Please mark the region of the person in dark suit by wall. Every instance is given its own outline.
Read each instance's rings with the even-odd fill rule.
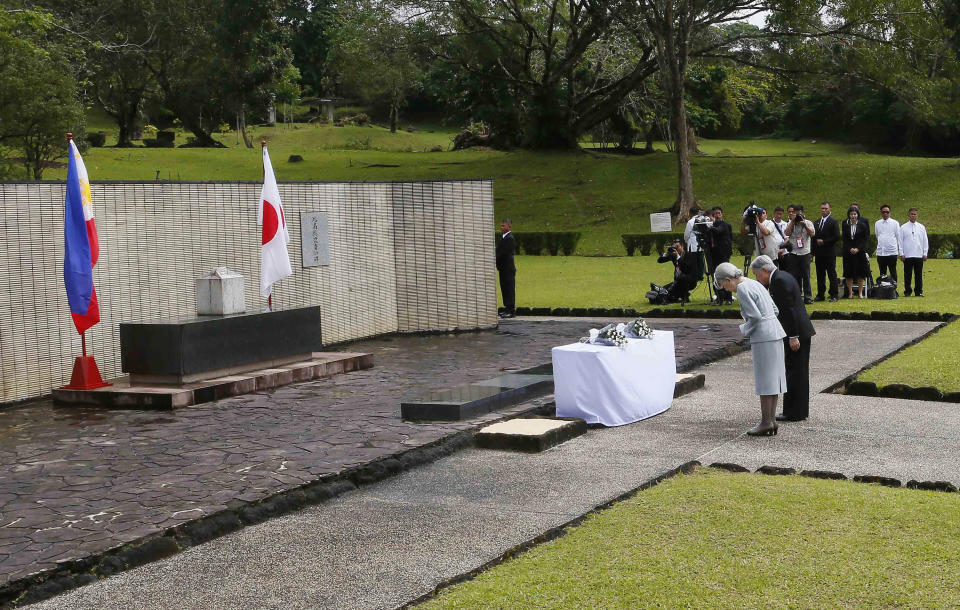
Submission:
[[[777,318],[787,335],[784,346],[787,391],[783,396],[783,414],[776,417],[778,421],[799,421],[807,418],[809,414],[809,363],[811,339],[815,332],[804,305],[799,285],[791,274],[778,270],[771,259],[765,255],[755,258],[750,266],[758,280],[769,288],[770,294],[778,310]]]
[[[505,310],[498,315],[502,318],[512,318],[515,314],[515,287],[516,269],[514,259],[516,248],[516,242],[512,232],[512,224],[510,219],[503,219],[500,226],[502,232],[502,236],[496,248],[496,266],[499,276],[499,281]]]
[[[817,301],[823,301],[825,297],[825,291],[829,296],[830,302],[836,302],[838,297],[838,290],[836,268],[836,244],[840,239],[840,230],[838,222],[831,216],[831,203],[823,202],[820,207],[821,217],[815,221],[815,232],[813,246],[813,253],[815,261],[817,280]],[[829,284],[825,287],[825,279],[829,279]]]

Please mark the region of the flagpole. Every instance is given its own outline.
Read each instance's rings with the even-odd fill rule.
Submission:
[[[261,170],[262,168],[261,183],[265,178],[265,165],[263,159],[263,150],[266,146],[266,140],[261,140],[262,153],[261,156]],[[271,288],[271,293],[268,297],[268,310],[272,312],[273,311],[272,304],[272,286]]]
[[[87,355],[85,331],[80,331],[82,352],[82,356],[76,359],[75,361],[70,383],[61,389],[87,390],[93,390],[98,388],[113,385],[103,381],[94,358]],[[73,132],[67,132],[68,148],[68,155],[73,155],[71,145],[73,138]],[[69,189],[69,179],[68,181],[68,191]]]

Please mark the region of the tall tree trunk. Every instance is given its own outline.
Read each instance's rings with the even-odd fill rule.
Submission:
[[[682,4],[679,16],[675,11],[672,0],[668,0],[661,22],[655,23],[654,34],[657,40],[662,82],[667,96],[678,167],[678,196],[670,211],[676,222],[686,221],[689,217],[689,210],[695,203],[692,174],[690,164],[690,143],[688,139],[688,128],[684,102],[685,89],[684,84],[688,51],[687,47],[689,34],[685,24],[688,17]]]
[[[239,115],[239,120],[240,130],[244,143],[247,148],[253,148],[253,144],[251,139],[247,133],[246,129],[245,114],[244,108],[241,108]]]
[[[389,122],[390,120],[390,129],[391,133],[396,133],[398,120],[399,104],[399,92],[395,91],[391,98]]]

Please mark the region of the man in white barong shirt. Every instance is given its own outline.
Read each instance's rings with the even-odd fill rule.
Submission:
[[[929,245],[925,226],[917,221],[919,211],[915,208],[911,208],[908,213],[909,221],[903,224],[900,228],[901,259],[904,265],[904,296],[910,296],[912,292],[912,274],[915,279],[916,297],[923,297],[922,275],[923,263],[927,258]]]
[[[901,254],[900,237],[900,224],[890,216],[890,206],[882,205],[880,209],[881,218],[876,221],[874,232],[877,239],[877,248],[875,253],[879,268],[879,275],[889,275],[895,283],[897,279],[897,258]]]

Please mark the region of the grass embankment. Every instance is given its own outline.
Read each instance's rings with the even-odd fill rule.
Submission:
[[[517,281],[517,305],[527,307],[630,307],[643,311],[653,307],[645,297],[650,283],[665,284],[672,280],[673,265],[656,263],[656,256],[614,257],[578,257],[518,256],[516,260],[518,270]],[[842,299],[835,303],[817,302],[807,307],[808,311],[934,311],[960,313],[960,286],[954,279],[960,271],[960,261],[930,259],[924,265],[924,298],[902,297],[894,300],[858,299]],[[701,282],[691,296],[691,302],[687,307],[702,308],[709,303],[705,281]],[[744,257],[738,256],[731,261],[742,268]],[[875,259],[872,263],[875,278],[878,273]],[[736,303],[723,308],[738,309]],[[814,277],[813,292],[816,297],[816,281]],[[679,309],[679,304],[666,307]]]
[[[299,124],[292,127],[252,128],[249,133],[255,142],[267,139],[279,180],[398,180],[492,178],[495,182],[496,215],[512,217],[517,231],[574,230],[583,232],[578,254],[624,255],[620,234],[649,232],[649,214],[669,208],[676,195],[674,156],[662,150],[647,156],[627,156],[605,151],[563,153],[483,150],[449,151],[453,131],[433,128],[393,134],[381,127],[339,127]],[[842,215],[850,201],[861,202],[868,218],[875,220],[880,203],[891,204],[896,219],[905,220],[907,207],[918,206],[930,232],[960,231],[960,217],[951,211],[960,197],[957,160],[865,154],[855,147],[823,142],[779,140],[701,140],[704,155],[692,160],[697,196],[704,205],[724,204],[728,217],[736,216],[750,199],[767,206],[796,202],[815,207],[824,199],[833,201]],[[169,180],[259,180],[261,176],[259,146],[250,149],[238,144],[235,133],[217,135],[228,149],[89,149],[85,158],[92,179]],[[108,129],[108,144],[117,138],[108,124],[92,121],[89,130]],[[47,179],[64,179],[65,169],[49,169],[44,174]],[[305,157],[303,163],[288,163],[291,153]],[[441,145],[445,152],[424,152]],[[178,145],[190,134],[179,132]]]
[[[960,353],[960,322],[955,321],[921,342],[909,347],[887,360],[863,372],[856,380],[876,383],[878,387],[893,384],[903,384],[915,387],[933,386],[944,392],[960,392],[960,377],[957,372],[957,358]]]
[[[960,586],[960,557],[954,548],[960,535],[960,495],[886,488],[857,483],[816,480],[801,477],[731,474],[702,468],[694,475],[676,477],[591,517],[564,537],[539,546],[460,585],[446,590],[426,608],[605,608],[676,607],[761,608],[786,607],[955,607]]]

